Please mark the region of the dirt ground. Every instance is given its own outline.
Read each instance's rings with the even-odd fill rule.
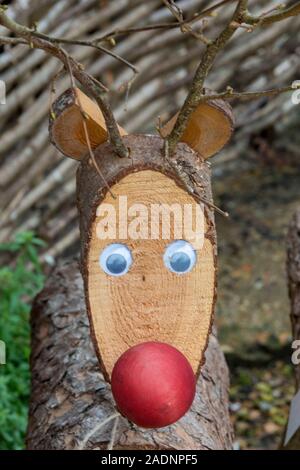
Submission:
[[[217,216],[217,223],[219,254],[219,281],[217,311],[219,336],[231,370],[231,409],[237,437],[236,448],[267,448],[276,449],[280,444],[288,413],[288,405],[294,393],[292,368],[290,360],[291,350],[291,338],[289,318],[289,303],[287,291],[285,267],[286,250],[285,239],[288,225],[293,213],[300,203],[299,186],[299,168],[296,162],[276,161],[271,164],[258,159],[239,166],[239,170],[227,171],[219,177],[214,177],[213,184],[216,204],[230,213],[230,219]]]

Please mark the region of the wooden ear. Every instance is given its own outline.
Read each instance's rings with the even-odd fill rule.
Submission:
[[[191,148],[199,153],[205,159],[215,154],[222,149],[229,140],[233,132],[234,124],[233,112],[231,106],[226,102],[220,99],[216,99],[201,103],[191,115],[188,122],[185,132],[180,140],[188,144]],[[178,114],[177,112],[165,125],[161,130],[161,135],[164,137],[168,136],[174,127]]]
[[[86,95],[79,89],[70,88],[57,98],[53,105],[49,123],[49,132],[51,141],[64,155],[80,161],[88,152],[88,146],[86,140],[86,134],[84,130],[82,111],[84,112],[89,137],[92,149],[94,149],[109,139],[104,118],[102,113],[98,106]],[[126,135],[126,131],[119,126],[121,135]],[[78,104],[79,99],[80,105]]]

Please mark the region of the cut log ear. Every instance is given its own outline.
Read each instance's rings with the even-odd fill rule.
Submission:
[[[222,149],[229,140],[233,132],[234,122],[233,114],[231,106],[226,102],[220,99],[216,99],[201,103],[191,115],[188,122],[185,132],[180,140],[188,144],[191,148],[199,153],[205,159],[215,154]],[[161,135],[164,137],[168,136],[174,127],[178,114],[177,112],[165,125],[161,130]]]
[[[97,147],[108,139],[108,135],[104,118],[100,109],[92,100],[79,89],[70,88],[57,98],[57,100],[53,103],[52,112],[50,116],[49,131],[51,142],[65,155],[80,161],[88,152],[88,147],[83,122],[82,110],[85,116],[88,133],[92,149]],[[121,135],[126,135],[126,131],[119,127]]]

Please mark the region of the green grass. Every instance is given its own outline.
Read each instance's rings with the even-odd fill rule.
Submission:
[[[15,239],[11,243],[0,244],[0,252],[9,252],[15,256],[15,262],[13,266],[5,266],[0,268],[0,339],[6,343],[6,365],[0,365],[0,449],[3,450],[24,448],[24,439],[27,423],[28,404],[30,380],[29,367],[30,345],[30,335],[29,318],[32,299],[43,286],[44,278],[38,258],[38,250],[45,244],[31,232],[23,232],[16,235]]]

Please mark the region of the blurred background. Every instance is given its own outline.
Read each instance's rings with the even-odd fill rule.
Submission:
[[[300,107],[292,99],[292,92],[244,103],[232,101],[237,127],[231,143],[211,160],[215,203],[230,214],[228,220],[217,214],[219,253],[219,280],[217,318],[220,340],[231,371],[231,410],[235,428],[237,449],[275,449],[280,444],[294,388],[291,360],[291,340],[285,266],[286,251],[285,240],[287,225],[299,203],[299,145]],[[27,419],[30,342],[29,316],[32,298],[42,288],[45,277],[57,261],[79,254],[79,235],[75,188],[76,161],[64,158],[48,141],[48,115],[52,100],[70,86],[70,80],[56,59],[22,45],[0,46],[0,78],[6,86],[6,103],[0,105],[0,337],[7,345],[7,364],[0,367],[0,449],[23,448]],[[57,37],[91,40],[117,30],[125,30],[123,34],[106,40],[103,45],[136,66],[138,73],[109,55],[93,48],[74,45],[64,47],[93,75],[108,87],[117,120],[128,132],[155,133],[159,118],[164,122],[179,108],[185,97],[194,72],[205,46],[193,36],[172,25],[174,18],[162,1],[109,0],[14,0],[9,3],[9,14],[20,23],[30,26],[36,24],[39,31]],[[252,31],[241,28],[218,58],[205,86],[221,92],[229,85],[237,91],[254,91],[289,85],[300,78],[300,16]],[[185,19],[194,19],[193,28],[211,38],[215,37],[231,15],[236,2],[227,2],[212,15],[200,21],[196,21],[196,14],[217,2],[202,0],[183,0],[175,2],[182,9]],[[252,13],[270,12],[278,1],[248,1]],[[131,29],[165,23],[165,28],[135,31]],[[0,36],[8,36],[8,31],[0,27]]]

